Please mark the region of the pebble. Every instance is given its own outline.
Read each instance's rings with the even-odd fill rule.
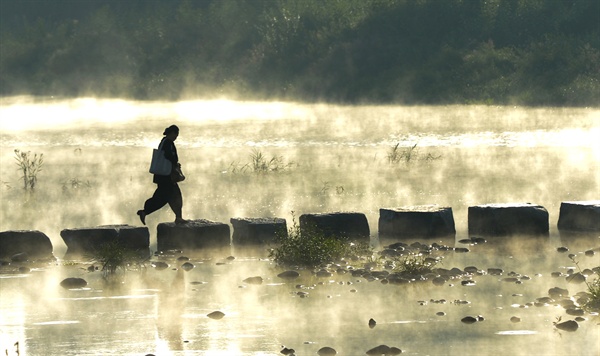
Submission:
[[[294,279],[299,277],[300,276],[299,272],[293,270],[289,270],[278,274],[277,276],[280,278],[285,279]]]
[[[335,349],[325,346],[327,347],[323,347],[318,350],[317,353],[320,356],[332,356],[337,354],[337,352]]]
[[[243,280],[243,282],[248,284],[259,285],[263,283],[263,278],[260,276],[256,276],[254,277],[249,277]]]
[[[461,322],[462,322],[466,324],[472,324],[478,321],[477,317],[467,316],[463,318],[462,317]]]
[[[193,269],[195,267],[194,264],[193,264],[189,262],[186,262],[182,264],[181,267],[184,271],[189,271]]]
[[[555,324],[555,327],[560,330],[566,331],[573,332],[577,330],[579,326],[577,322],[574,320],[569,320],[567,321]]]
[[[376,322],[375,320],[371,318],[368,323],[370,329],[371,327],[371,329],[374,328],[376,326]]]
[[[207,317],[212,318],[210,319],[218,320],[222,319],[225,315],[223,312],[219,311],[215,311],[208,314],[207,313]]]
[[[521,318],[516,316],[512,316],[510,319],[511,322],[516,323],[520,322],[521,320]]]
[[[156,268],[158,270],[163,270],[168,268],[170,266],[166,263],[161,261],[156,261],[151,263],[152,267]]]
[[[569,283],[578,284],[584,283],[586,281],[586,277],[582,274],[578,272],[570,275],[566,277],[566,281]]]

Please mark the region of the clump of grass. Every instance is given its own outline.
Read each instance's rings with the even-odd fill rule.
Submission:
[[[231,163],[229,171],[232,173],[247,173],[264,174],[272,172],[280,172],[285,171],[293,166],[293,162],[285,162],[283,156],[273,156],[269,158],[258,149],[253,149],[250,158],[250,162],[241,165],[239,164]]]
[[[131,266],[140,266],[143,264],[144,260],[137,251],[132,250],[126,247],[116,239],[114,240],[103,244],[95,251],[91,257],[92,261],[97,263],[102,266],[101,270],[105,276],[113,275],[120,269],[124,271]]]
[[[432,272],[434,267],[440,262],[437,259],[429,258],[419,253],[411,253],[397,258],[395,262],[395,266],[394,270],[397,272],[413,275],[420,275],[430,273]]]
[[[429,153],[423,158],[419,156],[419,150],[417,147],[418,143],[411,146],[405,148],[401,148],[399,143],[390,148],[387,154],[387,159],[390,164],[396,164],[402,162],[408,164],[420,158],[426,161],[431,161],[436,160],[441,158],[441,154],[436,156],[430,153]]]
[[[387,154],[387,158],[389,163],[393,164],[401,162],[409,163],[415,156],[417,152],[416,150],[417,144],[407,148],[403,149],[400,148],[400,143],[398,143],[390,149]]]
[[[34,153],[32,157],[30,151],[25,152],[15,149],[14,151],[15,155],[15,159],[19,167],[18,169],[22,174],[22,178],[25,190],[32,190],[35,188],[37,181],[37,175],[42,169],[44,161],[43,154]]]
[[[281,265],[293,266],[314,267],[337,261],[347,257],[355,257],[372,255],[372,250],[367,243],[354,243],[344,238],[329,236],[315,227],[308,227],[300,228],[292,212],[292,225],[287,235],[281,234],[276,235],[279,246],[271,250],[269,257],[273,258],[275,262]]]
[[[89,189],[92,187],[92,183],[89,180],[83,181],[77,178],[70,178],[72,179],[66,181],[62,183],[62,189],[65,193],[69,191],[69,189],[76,191],[77,190],[85,189]]]

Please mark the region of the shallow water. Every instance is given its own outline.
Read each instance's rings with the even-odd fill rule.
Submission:
[[[347,107],[285,103],[206,102],[150,103],[85,99],[73,101],[4,99],[0,108],[0,175],[1,185],[0,230],[37,229],[51,237],[59,261],[24,274],[0,274],[2,349],[12,351],[17,341],[22,355],[72,354],[277,355],[283,345],[295,349],[297,355],[315,354],[323,345],[335,348],[341,355],[360,355],[380,344],[399,347],[404,353],[425,355],[458,354],[599,354],[599,316],[587,315],[576,332],[558,331],[552,326],[557,317],[572,319],[561,306],[520,307],[546,295],[551,287],[567,288],[572,295],[585,289],[585,285],[568,285],[563,277],[553,278],[549,273],[576,267],[566,254],[557,253],[557,246],[568,245],[584,269],[600,265],[596,257],[583,256],[583,251],[600,247],[597,235],[578,241],[560,235],[556,228],[560,201],[600,199],[600,110],[462,106],[436,107]],[[152,148],[158,144],[163,128],[175,122],[182,130],[176,143],[187,179],[182,185],[185,216],[227,222],[232,217],[280,216],[291,222],[292,214],[337,211],[365,212],[376,244],[379,208],[427,204],[452,206],[457,230],[456,241],[443,241],[451,246],[467,236],[467,206],[490,203],[529,202],[546,207],[550,215],[550,236],[526,246],[529,237],[509,241],[506,248],[491,243],[470,247],[470,253],[441,252],[444,268],[475,266],[482,270],[493,267],[530,276],[520,284],[501,281],[504,276],[473,276],[476,286],[461,286],[460,279],[438,287],[429,282],[402,285],[388,285],[345,274],[322,280],[303,270],[301,279],[287,283],[276,276],[281,270],[266,258],[266,251],[231,250],[236,260],[192,258],[196,268],[188,272],[148,268],[146,272],[128,271],[121,288],[107,288],[99,272],[90,273],[82,266],[61,260],[66,249],[59,236],[61,229],[108,224],[139,224],[135,212],[154,191],[147,168]],[[23,191],[13,160],[14,148],[44,154],[45,162],[34,193]],[[268,157],[281,157],[281,171],[255,175],[247,169],[254,149]],[[152,249],[156,247],[156,224],[174,219],[167,208],[148,217]],[[89,289],[67,291],[58,286],[63,278],[76,276],[87,279]],[[396,143],[402,151],[417,145],[409,162],[389,163],[388,156]],[[486,320],[470,325],[459,322],[466,315],[483,315]],[[246,285],[242,279],[262,275],[263,285]],[[226,314],[222,320],[212,320],[205,315],[218,309]],[[373,329],[367,325],[371,317],[378,322]],[[522,322],[512,323],[510,317],[519,316]]]

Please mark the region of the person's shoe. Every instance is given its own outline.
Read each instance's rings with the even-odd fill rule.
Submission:
[[[145,221],[146,213],[145,214],[144,210],[139,210],[138,209],[137,214],[139,217],[141,221],[144,225],[146,225]]]

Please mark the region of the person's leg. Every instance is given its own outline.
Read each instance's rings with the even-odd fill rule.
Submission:
[[[145,225],[145,217],[150,214],[160,209],[167,204],[173,192],[173,186],[169,184],[161,184],[159,183],[157,188],[154,193],[152,197],[147,200],[144,205],[144,209],[137,212],[143,224]]]
[[[182,211],[183,201],[181,191],[178,185],[174,183],[172,195],[168,202],[170,206],[176,217],[175,222],[178,223],[184,223],[187,221],[182,218]]]

